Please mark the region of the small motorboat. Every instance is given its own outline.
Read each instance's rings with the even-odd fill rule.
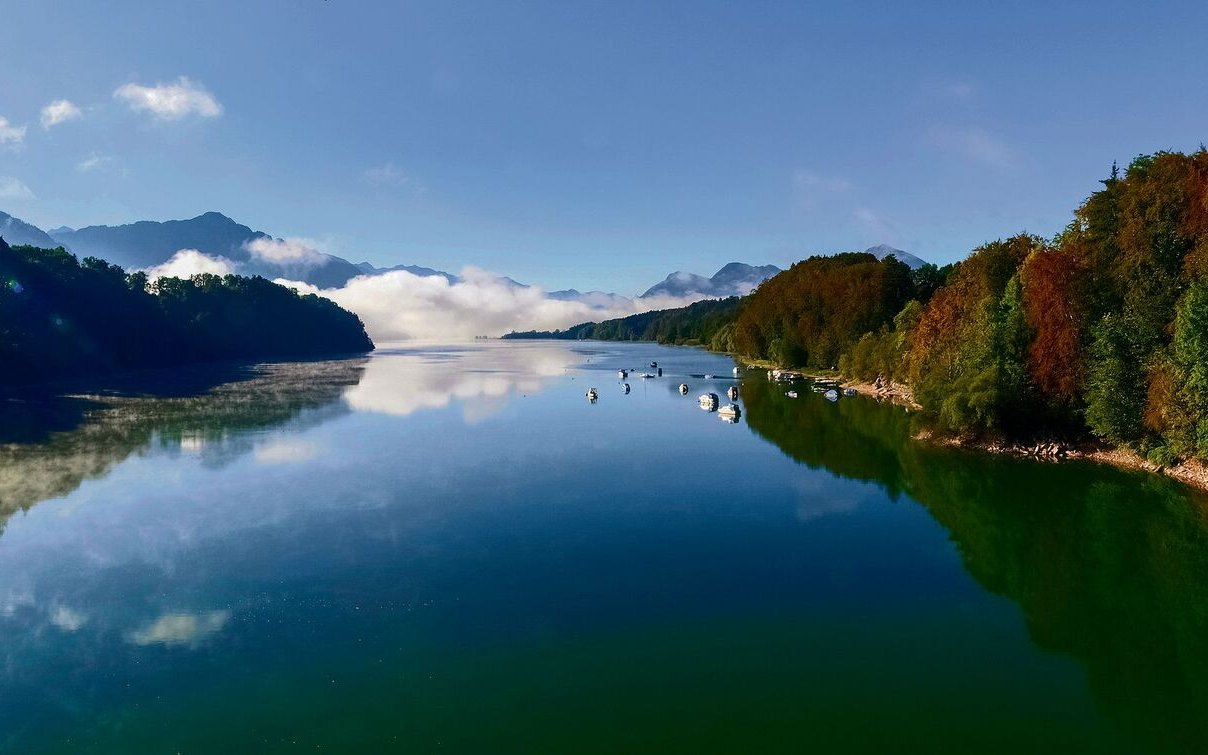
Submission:
[[[652,361],[651,363],[650,361],[650,366],[653,370],[654,369],[658,367],[658,363],[656,361]]]
[[[597,400],[598,396],[596,389],[594,387],[589,389],[586,393],[586,397],[588,401],[593,403]]]
[[[729,403],[718,410],[719,415],[724,418],[732,421],[737,419],[741,414],[741,409],[736,403]]]
[[[855,388],[849,387],[843,390],[843,395],[850,397],[852,396],[856,396],[858,392]]]
[[[686,383],[681,383],[678,388],[680,395],[686,395],[689,391],[689,387]]]
[[[824,393],[824,397],[828,400],[833,402],[838,400],[839,394],[837,390],[833,389],[829,389]]]
[[[699,404],[702,409],[708,411],[714,411],[717,409],[719,401],[717,394],[711,393],[706,393],[699,396]]]
[[[715,376],[711,374],[704,374],[704,379],[708,380],[712,380]]]
[[[627,395],[631,392],[631,387],[628,383],[624,383],[623,386],[623,394]]]
[[[656,369],[656,374],[658,377],[662,377],[663,373],[663,371],[661,367],[660,367]]]
[[[628,372],[623,369],[618,371],[618,376],[621,380],[625,380],[628,376]]]
[[[794,399],[798,398],[798,394],[796,391],[792,391],[790,390],[785,393],[786,396],[790,398]]]
[[[730,386],[726,392],[727,397],[732,401],[737,400],[738,396],[738,390],[736,386]]]
[[[733,376],[738,377],[739,373],[739,369],[736,365],[732,370]]]
[[[640,376],[641,379],[651,379],[655,377],[655,375],[650,373],[642,373]]]

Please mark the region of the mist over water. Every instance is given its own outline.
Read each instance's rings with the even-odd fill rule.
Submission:
[[[439,341],[468,340],[478,336],[496,337],[512,331],[557,330],[588,321],[600,321],[648,311],[680,307],[704,298],[700,296],[635,298],[615,297],[592,303],[551,298],[542,288],[516,286],[500,276],[477,269],[467,267],[453,283],[442,276],[420,276],[404,271],[355,278],[339,289],[318,289],[305,283],[278,281],[301,291],[322,295],[360,316],[372,339],[384,342],[419,339]]]

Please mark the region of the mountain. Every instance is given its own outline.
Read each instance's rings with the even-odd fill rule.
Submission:
[[[404,271],[420,277],[440,276],[446,278],[450,283],[454,283],[461,279],[458,276],[442,271],[421,266],[401,264],[386,268],[376,267],[367,261],[355,264],[355,267],[365,275],[377,275],[397,271]]]
[[[922,259],[912,254],[885,244],[880,244],[869,248],[865,251],[881,259],[892,256],[905,264],[912,269],[917,269],[928,263]]]
[[[695,294],[720,298],[745,295],[765,280],[780,272],[779,268],[773,265],[753,266],[737,262],[731,262],[724,266],[709,279],[697,274],[679,271],[671,273],[663,281],[647,290],[640,298],[659,296],[685,297]]]
[[[632,304],[632,300],[622,295],[613,293],[596,290],[585,292],[581,292],[575,289],[567,289],[547,292],[547,297],[551,300],[580,302],[597,309],[604,309],[625,306]]]
[[[58,246],[52,238],[39,228],[0,211],[0,235],[8,244],[16,246],[23,245],[29,245],[44,248],[52,248]]]
[[[257,257],[247,250],[247,244],[258,239],[273,239],[269,235],[243,225],[220,213],[208,212],[189,220],[143,221],[117,226],[91,226],[75,230],[67,228],[56,229],[51,246],[62,244],[79,257],[95,256],[127,268],[146,268],[164,263],[181,249],[195,249],[207,255],[223,257],[238,264],[238,273],[303,281],[324,288],[339,287],[363,271],[345,259],[321,253],[316,260],[301,262],[276,262]]]

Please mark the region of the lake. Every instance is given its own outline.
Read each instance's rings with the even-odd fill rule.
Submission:
[[[1182,752],[1208,749],[1208,507],[1204,497],[1168,479],[1079,462],[1044,463],[934,447],[915,442],[912,414],[859,396],[831,403],[803,386],[796,400],[756,369],[731,380],[731,360],[694,349],[611,343],[484,342],[386,349],[363,359],[220,369],[169,376],[153,397],[129,388],[94,398],[9,402],[0,419],[0,751],[7,752],[972,752]],[[742,416],[732,424],[698,407],[697,394],[739,386]],[[654,360],[663,378],[629,377],[625,394],[616,370],[648,371]]]

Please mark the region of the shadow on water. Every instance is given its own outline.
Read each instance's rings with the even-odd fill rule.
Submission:
[[[800,399],[786,398],[783,388],[757,377],[743,381],[749,427],[797,461],[850,478],[875,482],[894,496],[905,494],[921,504],[949,532],[967,570],[982,586],[1019,604],[1036,646],[1072,656],[1082,664],[1099,708],[1140,744],[1175,751],[1196,751],[1208,738],[1208,498],[1167,478],[1123,471],[1086,462],[1047,463],[937,447],[914,441],[909,413],[859,397],[832,403],[802,390]]]
[[[126,458],[152,446],[171,450],[192,449],[201,452],[203,463],[219,466],[251,450],[253,441],[243,431],[274,427],[293,420],[313,424],[347,411],[340,399],[346,388],[358,384],[368,358],[255,365],[212,365],[205,368],[141,373],[92,387],[60,385],[56,391],[13,393],[0,400],[0,533],[9,516],[45,500],[69,494],[87,479],[100,477]]]

